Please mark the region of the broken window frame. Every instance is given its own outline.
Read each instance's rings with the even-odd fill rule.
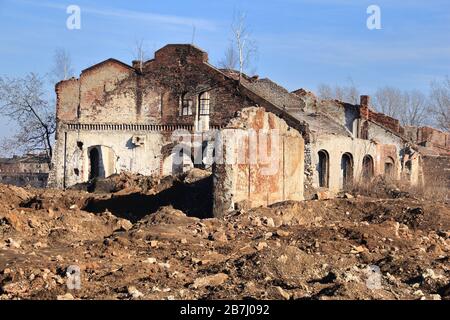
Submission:
[[[199,115],[202,116],[209,116],[210,114],[210,97],[209,92],[204,92],[199,95]]]
[[[181,103],[181,116],[190,116],[194,113],[192,113],[193,102],[191,98],[188,98],[187,94],[185,94],[182,96]]]

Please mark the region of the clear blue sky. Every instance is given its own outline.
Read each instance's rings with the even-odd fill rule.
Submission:
[[[378,86],[391,85],[406,89],[420,89],[426,91],[431,80],[441,78],[450,73],[450,1],[446,0],[283,0],[279,1],[243,0],[182,0],[102,1],[0,0],[0,75],[21,76],[31,71],[44,74],[50,69],[55,48],[60,47],[69,50],[77,75],[82,69],[112,56],[129,64],[133,58],[132,47],[137,39],[143,39],[149,51],[153,51],[168,43],[190,43],[192,39],[192,29],[195,24],[195,44],[209,52],[210,60],[214,65],[221,58],[230,37],[230,25],[234,10],[247,12],[249,26],[258,45],[259,53],[256,72],[262,77],[269,77],[290,90],[303,87],[314,91],[319,83],[344,84],[350,77],[363,93],[372,93]],[[367,7],[373,3],[381,7],[382,30],[368,30],[366,26]],[[66,25],[66,9],[71,3],[81,7],[81,30],[67,30]],[[0,137],[13,130],[5,121],[0,119]]]

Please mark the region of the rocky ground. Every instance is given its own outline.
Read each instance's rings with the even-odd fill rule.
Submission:
[[[279,203],[269,207],[237,211],[223,219],[193,217],[167,204],[174,198],[157,196],[167,191],[188,192],[190,186],[205,178],[197,173],[182,178],[143,182],[126,176],[117,176],[114,185],[122,183],[119,188],[112,187],[106,181],[65,191],[29,189],[0,185],[0,299],[431,299],[450,299],[450,209],[448,204],[428,201],[403,195],[399,198],[382,199],[347,195],[343,198]],[[76,271],[68,277],[75,280],[77,267],[80,271],[80,289],[67,289],[68,272]],[[187,207],[183,201],[174,201],[174,207],[181,208]],[[192,200],[191,206],[199,205]]]

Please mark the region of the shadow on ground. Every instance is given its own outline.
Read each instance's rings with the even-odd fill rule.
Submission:
[[[107,210],[118,217],[125,218],[132,222],[136,222],[146,215],[156,212],[160,207],[170,205],[177,209],[183,211],[186,215],[201,218],[208,218],[212,217],[212,201],[213,197],[212,192],[212,176],[207,177],[190,184],[186,184],[176,180],[171,187],[154,195],[150,195],[142,193],[136,193],[124,195],[113,195],[106,199],[97,197],[89,198],[82,209],[89,212],[96,213],[101,213]]]

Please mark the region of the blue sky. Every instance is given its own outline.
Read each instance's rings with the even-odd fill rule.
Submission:
[[[291,90],[303,87],[314,91],[319,83],[345,84],[350,77],[363,93],[371,93],[381,86],[390,85],[406,89],[419,89],[427,92],[430,81],[450,75],[450,2],[446,0],[407,0],[283,0],[279,1],[197,0],[96,1],[0,0],[0,75],[21,76],[31,71],[45,74],[51,67],[54,50],[59,47],[69,50],[77,74],[84,68],[110,57],[130,63],[133,58],[132,48],[136,40],[143,39],[150,53],[168,43],[191,43],[192,31],[195,25],[195,44],[208,51],[211,63],[215,64],[221,58],[230,38],[230,24],[235,10],[246,11],[249,26],[258,47],[257,73],[262,77],[268,77]],[[373,3],[381,7],[382,30],[368,30],[366,26],[367,7]],[[81,7],[81,30],[66,29],[67,8],[71,3]],[[13,130],[5,120],[0,119],[0,138]]]

